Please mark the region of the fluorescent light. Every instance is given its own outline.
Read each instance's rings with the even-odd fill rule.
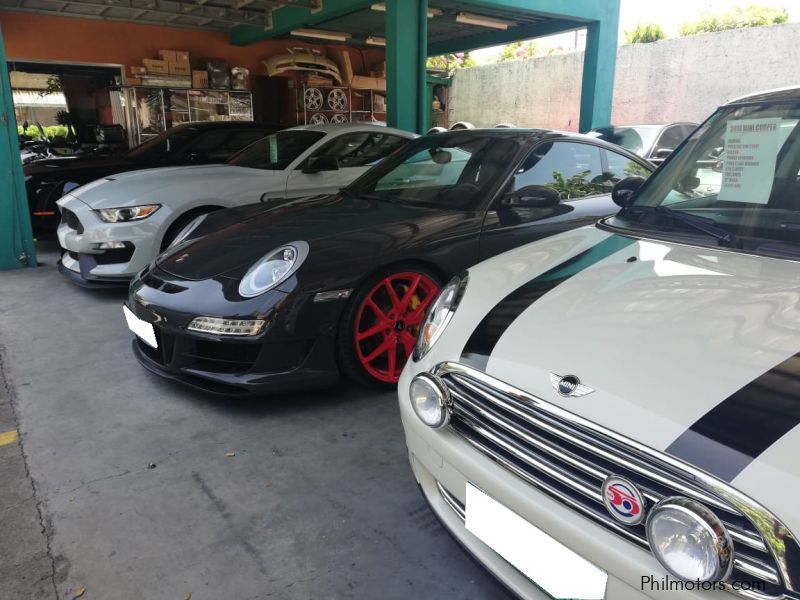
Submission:
[[[440,16],[444,13],[441,9],[437,8],[429,8],[427,11],[428,18],[432,18],[436,16]],[[384,12],[386,11],[386,6],[385,2],[378,3],[372,4],[370,8],[375,11]]]
[[[314,29],[299,29],[291,31],[291,35],[295,36],[330,40],[344,42],[348,40],[352,37],[349,33],[324,30]]]
[[[511,22],[502,20],[468,13],[458,13],[456,19],[458,23],[467,24],[503,30],[507,30],[509,26],[514,24]]]
[[[365,42],[369,45],[382,46],[386,46],[386,39],[382,37],[374,36],[368,36]]]

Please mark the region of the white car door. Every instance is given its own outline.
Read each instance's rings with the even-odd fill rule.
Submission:
[[[408,141],[407,139],[387,132],[362,131],[340,134],[312,152],[309,157],[302,161],[290,172],[287,180],[286,197],[290,198],[316,194],[334,193],[354,180],[383,158]]]

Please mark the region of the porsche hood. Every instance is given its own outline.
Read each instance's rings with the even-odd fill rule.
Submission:
[[[630,438],[696,466],[764,501],[764,479],[781,484],[781,494],[769,494],[765,504],[800,525],[800,513],[795,500],[800,490],[800,357],[800,270],[795,262],[719,250],[628,238],[588,226],[504,254],[471,268],[465,295],[445,335],[424,360],[426,369],[446,359],[466,364]],[[566,375],[576,376],[589,392],[581,397],[561,396],[553,384]]]

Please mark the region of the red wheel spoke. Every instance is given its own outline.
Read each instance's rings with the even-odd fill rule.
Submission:
[[[419,273],[413,279],[411,284],[408,289],[401,301],[401,310],[406,311],[419,285],[420,281],[422,277]]]
[[[406,316],[406,324],[411,326],[420,324],[428,307],[432,302],[434,298],[434,294],[428,294],[428,296],[411,312]]]
[[[390,337],[384,340],[379,346],[368,355],[364,357],[364,362],[370,363],[380,356],[388,350],[394,347],[394,340]]]
[[[388,371],[389,375],[393,378],[395,377],[396,366],[397,362],[397,345],[394,343],[392,343],[388,351]]]
[[[388,318],[386,315],[371,298],[367,298],[366,305],[370,307],[380,321],[384,322],[388,322]]]
[[[393,287],[391,280],[387,279],[382,282],[388,293],[394,309],[398,313],[402,311],[403,306],[401,303],[401,301]]]
[[[357,332],[356,335],[357,342],[373,336],[380,333],[383,333],[386,329],[391,327],[391,324],[387,321],[380,321],[375,325],[362,332]]]
[[[405,351],[407,357],[411,356],[414,346],[416,342],[416,338],[407,331],[403,331],[400,335],[400,341],[404,347]]]

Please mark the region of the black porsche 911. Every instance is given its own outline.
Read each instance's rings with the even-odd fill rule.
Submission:
[[[277,206],[267,203],[220,211],[191,222],[167,251],[133,280],[124,312],[130,329],[137,335],[133,345],[135,355],[148,370],[210,392],[229,395],[291,390],[335,383],[342,372],[363,383],[395,383],[413,347],[426,311],[446,280],[471,265],[519,245],[586,224],[617,211],[609,196],[613,183],[630,176],[647,176],[654,167],[632,153],[601,141],[578,135],[542,130],[491,129],[459,131],[421,137],[398,150],[338,194],[291,201]]]

